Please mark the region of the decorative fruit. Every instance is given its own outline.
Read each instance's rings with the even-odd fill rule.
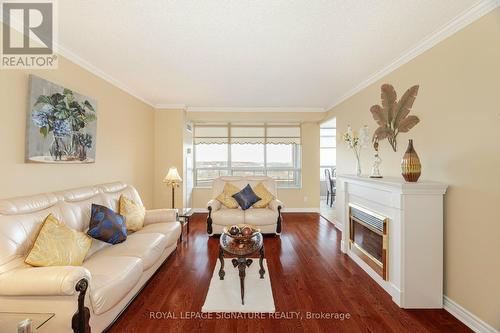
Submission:
[[[251,227],[247,226],[246,226],[242,228],[241,232],[243,236],[247,236],[247,237],[251,235],[252,235],[253,231]]]
[[[240,232],[240,228],[238,226],[234,225],[230,227],[229,232],[230,234],[234,236],[234,235],[238,235]]]

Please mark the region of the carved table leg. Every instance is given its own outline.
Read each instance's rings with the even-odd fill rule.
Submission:
[[[240,263],[238,267],[239,270],[240,284],[241,295],[242,305],[244,305],[244,281],[246,273],[245,272],[246,268],[246,264],[244,263]]]
[[[259,252],[260,254],[259,262],[260,268],[259,272],[261,280],[262,279],[264,278],[265,271],[266,272],[264,268],[263,263],[265,253],[264,250],[264,246],[262,246]]]
[[[244,281],[246,274],[246,268],[250,266],[253,262],[253,260],[251,259],[246,259],[243,257],[241,257],[237,259],[232,259],[232,263],[234,267],[238,266],[240,281],[240,288],[242,303],[243,306],[244,304],[244,296],[245,292]]]
[[[220,280],[224,280],[225,273],[224,268],[224,252],[222,248],[222,247],[219,246],[219,258],[221,266],[219,272],[219,274]]]

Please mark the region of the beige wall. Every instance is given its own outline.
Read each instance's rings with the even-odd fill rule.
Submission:
[[[14,70],[0,70],[0,149],[1,153],[0,170],[1,177],[0,188],[0,198],[18,196],[114,181],[123,181],[135,185],[142,197],[146,206],[151,207],[153,203],[153,148],[154,112],[153,108],[60,56],[58,70],[38,70],[34,71]],[[30,73],[38,76],[97,100],[97,114],[98,118],[97,129],[96,163],[80,165],[30,164],[25,163],[25,142],[27,106]]]
[[[171,199],[172,201],[171,187],[166,186],[162,181],[171,166],[175,166],[178,170],[180,176],[184,179],[183,169],[183,152],[184,138],[185,116],[185,111],[181,109],[159,109],[155,111],[155,158],[154,166],[155,170],[154,183],[154,208],[171,208]],[[182,186],[175,189],[175,207],[179,208],[183,206],[183,188]]]
[[[491,13],[446,40],[329,111],[329,117],[336,116],[338,132],[346,130],[348,123],[357,129],[366,123],[373,131],[376,127],[369,111],[371,105],[380,103],[380,86],[384,83],[394,84],[399,96],[412,85],[420,83],[420,90],[412,112],[422,120],[409,134],[401,134],[398,138],[398,152],[393,152],[386,140],[381,143],[382,173],[388,176],[400,176],[400,162],[409,138],[413,138],[415,147],[423,165],[422,178],[450,184],[445,200],[445,294],[453,300],[493,326],[500,330],[500,252],[498,248],[500,231],[500,220],[496,208],[500,202],[500,44],[500,8]],[[353,173],[355,165],[354,155],[341,140],[341,136],[337,136],[337,157],[339,173]],[[371,162],[371,150],[363,153],[362,162],[364,174],[368,173]]]
[[[235,122],[302,122],[302,187],[299,189],[278,189],[278,199],[282,200],[287,208],[319,208],[320,193],[319,172],[319,121],[324,118],[325,113],[278,112],[266,113],[233,112],[229,113],[223,112],[188,112],[187,116],[190,121],[210,121],[214,122],[218,121]],[[204,208],[206,204],[211,198],[211,190],[204,188],[195,188],[193,191],[193,207],[200,208]]]

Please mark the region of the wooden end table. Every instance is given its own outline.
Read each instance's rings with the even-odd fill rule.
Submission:
[[[232,259],[233,266],[238,268],[240,280],[240,288],[242,305],[244,305],[245,286],[244,281],[246,274],[246,268],[250,266],[253,262],[248,256],[258,251],[259,253],[259,262],[260,268],[259,272],[261,280],[264,278],[265,270],[263,266],[263,261],[265,253],[264,248],[263,237],[261,233],[259,232],[249,239],[243,242],[236,240],[226,233],[222,233],[220,237],[219,248],[219,258],[221,266],[219,272],[220,280],[224,280],[225,273],[224,268],[224,252],[226,252],[237,257]]]

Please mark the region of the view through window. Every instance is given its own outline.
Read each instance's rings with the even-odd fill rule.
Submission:
[[[336,167],[336,119],[334,118],[330,120],[321,124],[320,129],[320,179],[323,180],[325,179],[325,169],[331,169]]]
[[[194,141],[194,159],[195,187],[209,187],[214,179],[220,176],[252,176],[266,175],[276,179],[278,187],[300,187],[301,173],[300,125],[272,124],[195,124]]]

